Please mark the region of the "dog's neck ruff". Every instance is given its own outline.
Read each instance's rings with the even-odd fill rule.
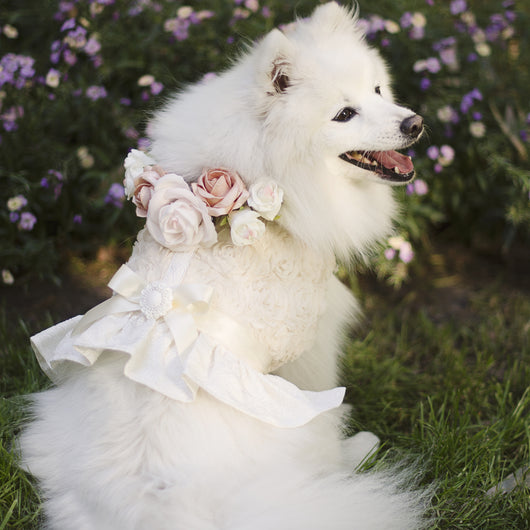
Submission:
[[[223,236],[225,240],[210,249],[199,246],[193,250],[182,252],[170,251],[156,243],[146,230],[141,233],[130,261],[120,268],[109,284],[115,293],[112,297],[87,313],[57,325],[32,337],[32,344],[42,367],[51,379],[61,379],[74,363],[89,367],[110,352],[119,352],[125,356],[124,376],[177,401],[188,403],[195,401],[200,388],[217,399],[250,416],[278,427],[295,427],[303,425],[322,413],[340,405],[344,396],[344,388],[337,388],[321,392],[302,391],[291,383],[269,372],[288,359],[284,356],[278,361],[277,351],[249,326],[242,316],[244,307],[234,316],[224,309],[236,305],[229,291],[235,290],[230,282],[216,290],[225,267],[233,269],[236,262],[243,269],[248,265],[240,256],[249,253],[258,256],[267,245],[264,241],[259,249],[248,246],[238,247],[229,241],[226,229]],[[311,271],[301,270],[298,275],[310,291],[315,292],[323,286],[331,265],[325,263],[322,269],[310,262]],[[267,288],[254,295],[253,282],[263,271],[256,272],[255,276],[231,270],[235,282],[242,273],[243,297],[251,296],[252,305],[260,308],[265,305],[260,296],[267,296]],[[281,316],[278,322],[272,321],[267,324],[279,328],[278,337],[282,339],[279,350],[289,349],[289,343],[281,333]],[[306,308],[301,315],[311,328],[321,309],[316,308],[312,317],[308,319]],[[232,249],[237,253],[235,261],[223,255]],[[293,281],[288,271],[278,269],[277,273],[287,275],[286,281]],[[278,237],[276,228],[271,227],[271,234],[263,239]],[[307,344],[297,344],[297,348],[308,348]],[[263,319],[271,320],[267,313],[263,313]],[[301,292],[302,300],[308,296]]]

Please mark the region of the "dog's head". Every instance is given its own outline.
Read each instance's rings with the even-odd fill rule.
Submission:
[[[259,100],[270,123],[283,122],[292,133],[304,136],[309,134],[315,150],[328,161],[334,171],[362,179],[366,178],[393,184],[402,184],[410,181],[415,176],[411,158],[394,150],[410,147],[423,133],[423,118],[408,109],[395,104],[386,68],[378,53],[367,46],[357,26],[356,15],[332,2],[316,9],[312,17],[294,24],[283,32],[276,30],[270,33],[261,44],[258,72],[262,89]],[[303,129],[296,132],[297,125]]]
[[[396,210],[390,188],[381,184],[398,184],[410,181],[415,175],[410,157],[395,151],[408,147],[422,135],[423,127],[422,117],[394,103],[387,70],[378,53],[366,44],[352,12],[332,2],[317,8],[310,18],[298,21],[282,30],[274,30],[247,52],[232,68],[207,83],[200,83],[187,89],[156,116],[152,124],[153,156],[163,166],[193,180],[207,167],[224,167],[238,172],[248,185],[261,178],[275,179],[284,190],[284,201],[279,222],[294,235],[323,250],[331,249],[344,256],[353,250],[361,252],[372,243],[388,234]]]

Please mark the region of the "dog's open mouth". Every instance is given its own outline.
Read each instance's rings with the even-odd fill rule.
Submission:
[[[352,151],[341,154],[340,158],[363,169],[373,172],[382,179],[394,183],[406,183],[412,180],[414,176],[414,169],[412,161],[410,157],[392,150],[388,151]]]

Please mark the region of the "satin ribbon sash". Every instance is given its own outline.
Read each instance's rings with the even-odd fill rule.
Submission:
[[[255,339],[247,329],[230,317],[214,309],[209,304],[214,290],[209,286],[202,284],[183,284],[172,288],[161,282],[148,283],[135,272],[126,265],[122,265],[108,284],[115,294],[110,298],[88,311],[72,331],[72,339],[80,335],[96,322],[108,315],[140,311],[154,323],[161,319],[166,323],[180,356],[197,340],[200,331],[206,333],[247,363],[253,368],[261,372],[268,372],[271,365],[271,357],[267,350]]]

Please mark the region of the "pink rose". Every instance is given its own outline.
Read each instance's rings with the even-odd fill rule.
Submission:
[[[221,216],[230,213],[232,210],[240,208],[246,201],[249,195],[244,183],[236,173],[228,171],[224,169],[208,169],[203,172],[196,183],[192,183],[193,192],[205,203],[211,216]]]
[[[150,198],[147,214],[146,226],[153,238],[164,247],[174,251],[191,251],[199,245],[212,246],[217,240],[217,235],[215,227],[205,205],[200,198],[194,195],[182,177],[174,174],[166,174],[155,183],[153,192]]]
[[[136,206],[136,215],[139,217],[147,217],[147,212],[149,203],[154,191],[154,187],[156,183],[165,173],[161,167],[154,165],[156,166],[146,166],[141,174],[138,175],[134,180],[135,186],[132,201]]]

